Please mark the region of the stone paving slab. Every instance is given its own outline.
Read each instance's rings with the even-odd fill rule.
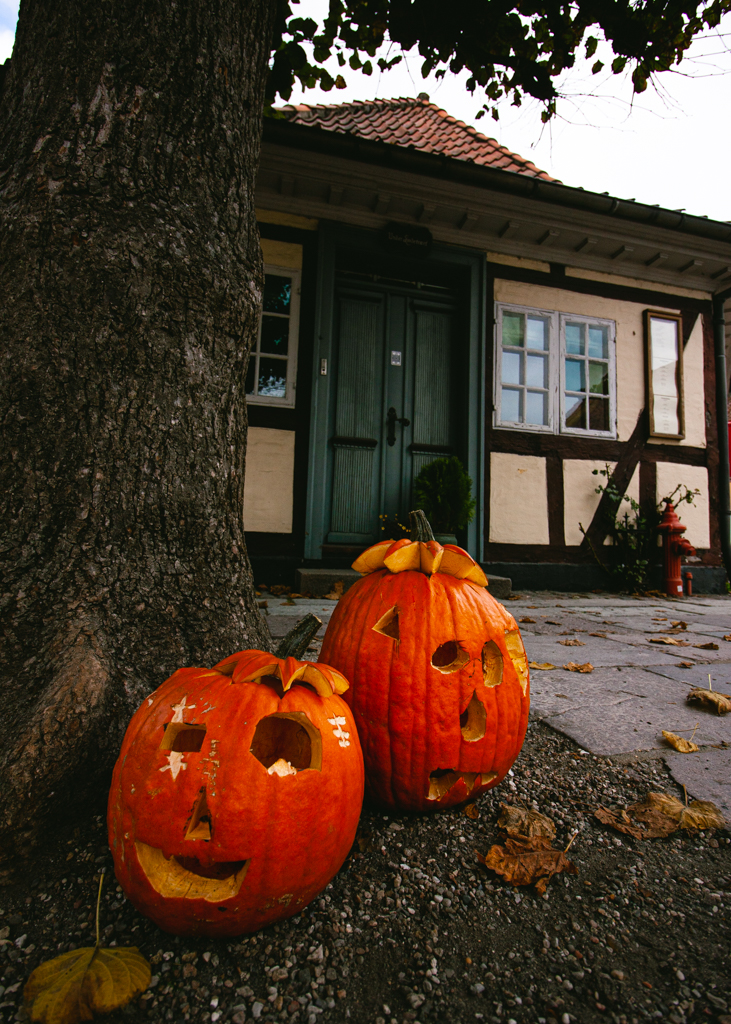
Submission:
[[[731,827],[731,749],[718,749],[708,748],[695,753],[683,755],[672,752],[667,754],[664,759],[676,782],[686,787],[688,794],[697,799],[709,800],[717,805],[725,817],[727,822]]]
[[[668,749],[662,735],[664,729],[689,739],[695,730],[694,740],[699,746],[731,741],[731,720],[688,705],[685,700],[689,688],[684,683],[664,678],[642,669],[622,670],[603,668],[589,674],[565,672],[534,672],[532,676],[531,716],[572,737],[581,747],[594,753],[609,756],[640,751],[664,751]]]

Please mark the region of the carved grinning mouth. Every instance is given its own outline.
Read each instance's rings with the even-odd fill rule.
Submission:
[[[430,773],[429,780],[429,788],[427,799],[436,801],[442,799],[461,779],[464,783],[468,793],[474,789],[490,782],[497,777],[497,773],[493,772],[484,773],[462,772],[458,769],[438,769]]]
[[[139,841],[135,841],[135,848],[140,865],[149,882],[158,893],[166,898],[203,899],[210,902],[220,902],[230,899],[238,894],[250,864],[250,860],[220,863],[205,868],[196,857],[165,857],[161,850]]]

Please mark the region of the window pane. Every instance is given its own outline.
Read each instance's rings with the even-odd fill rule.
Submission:
[[[542,356],[528,355],[526,361],[526,384],[533,387],[544,388],[548,386],[547,373],[548,362],[547,357]]]
[[[585,382],[584,365],[583,361],[567,359],[565,363],[566,371],[566,380],[565,384],[566,390],[575,391],[585,391]]]
[[[534,349],[540,349],[544,351],[548,349],[548,334],[549,322],[541,318],[528,316],[526,319],[526,337],[527,347]]]
[[[544,392],[533,392],[527,391],[525,397],[525,423],[546,425],[548,421],[547,416],[547,394]]]
[[[520,401],[521,391],[503,388],[501,399],[501,415],[502,421],[509,422],[521,422],[520,407]]]
[[[609,431],[609,400],[602,398],[590,397],[589,402],[590,429]]]
[[[261,352],[286,355],[288,351],[289,329],[289,319],[264,315],[262,319],[260,347]]]
[[[265,283],[263,301],[263,311],[288,314],[290,310],[291,286],[291,278],[267,274],[265,278]]]
[[[573,428],[585,428],[586,426],[584,398],[567,395],[565,397],[566,419],[566,426]]]
[[[608,364],[596,362],[589,362],[589,372],[590,392],[594,394],[608,395],[609,378],[608,369]]]
[[[588,351],[589,357],[608,359],[608,330],[606,326],[593,325],[589,325],[588,330],[589,338]]]
[[[580,323],[568,323],[565,325],[566,347],[567,353],[575,355],[584,355],[584,325]]]
[[[520,353],[503,352],[503,366],[502,377],[503,383],[514,384],[522,384],[522,357]]]
[[[286,394],[286,383],[287,361],[261,357],[259,365],[258,394],[263,396],[285,398]]]
[[[505,312],[503,315],[502,328],[502,341],[504,345],[517,346],[523,346],[524,342],[524,318],[521,314]]]
[[[255,393],[255,379],[256,357],[253,353],[250,357],[247,369],[245,391],[246,395],[250,395]]]

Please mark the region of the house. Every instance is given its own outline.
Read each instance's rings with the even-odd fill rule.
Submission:
[[[610,467],[620,490],[652,505],[681,483],[700,492],[693,506],[682,505],[681,516],[697,555],[692,566],[696,591],[719,592],[726,586],[718,514],[720,477],[711,298],[731,282],[731,225],[567,186],[421,97],[416,99],[377,100],[328,106],[288,106],[265,126],[256,202],[267,277],[261,330],[247,379],[249,422],[245,509],[247,542],[257,581],[293,583],[297,566],[344,568],[379,535],[379,516],[408,513],[413,479],[426,463],[446,453],[459,456],[474,482],[476,517],[459,539],[490,572],[511,577],[517,586],[586,589],[604,582],[580,523],[597,546],[606,540],[594,471]]]

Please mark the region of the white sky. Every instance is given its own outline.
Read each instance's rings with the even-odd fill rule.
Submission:
[[[728,126],[728,112],[731,108],[731,15],[726,16],[719,29],[698,40],[678,72],[663,72],[642,96],[633,98],[628,76],[591,75],[581,61],[561,80],[566,99],[559,101],[558,115],[548,127],[541,126],[539,104],[527,101],[520,110],[504,103],[497,123],[489,117],[474,119],[481,105],[477,92],[473,97],[463,87],[465,76],[446,75],[442,81],[421,79],[419,55],[412,56],[387,73],[375,72],[370,78],[344,68],[348,89],[322,93],[317,90],[294,93],[290,102],[335,103],[351,100],[411,96],[427,91],[432,101],[534,163],[566,184],[693,213],[731,222],[731,131]],[[0,0],[0,63],[11,54],[17,15],[17,0]],[[316,16],[326,5],[324,0],[302,0],[296,14]],[[342,70],[333,65],[333,74]]]

